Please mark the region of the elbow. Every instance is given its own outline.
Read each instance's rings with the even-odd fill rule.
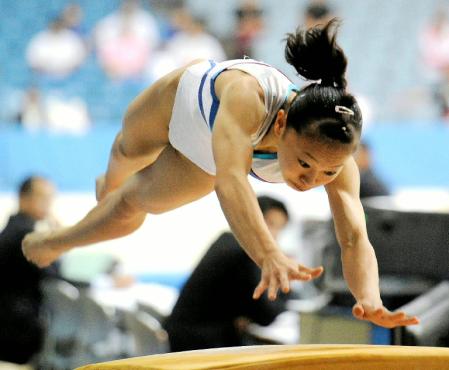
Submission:
[[[338,238],[338,241],[342,249],[351,249],[361,244],[366,238],[367,241],[367,238],[362,234],[364,233],[358,232],[354,232],[348,233],[344,235],[340,235]]]
[[[237,171],[217,171],[215,179],[214,189],[219,199],[222,198],[226,198],[234,193],[236,187],[240,186],[246,180],[246,176],[236,172]]]

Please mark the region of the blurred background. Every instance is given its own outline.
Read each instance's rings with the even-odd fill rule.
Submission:
[[[422,311],[438,306],[437,314],[449,317],[448,286],[440,286],[449,276],[449,2],[440,0],[336,0],[330,1],[292,0],[234,0],[214,2],[203,0],[48,0],[0,0],[0,227],[6,226],[10,215],[20,211],[24,179],[36,175],[52,184],[50,211],[33,226],[45,228],[76,223],[95,203],[95,178],[105,171],[111,145],[127,106],[136,95],[166,73],[196,58],[223,60],[248,56],[276,66],[300,87],[306,84],[284,60],[284,37],[297,27],[319,25],[336,16],[342,19],[338,39],[347,56],[349,89],[358,98],[364,115],[363,147],[356,155],[360,170],[369,232],[379,258],[384,292],[392,309],[412,302],[437,286],[438,292],[418,304]],[[176,301],[181,288],[212,242],[228,227],[214,193],[195,203],[156,217],[148,217],[143,227],[128,237],[68,253],[58,262],[57,271],[41,289],[43,300],[38,302],[42,341],[25,360],[8,360],[43,369],[64,369],[94,361],[168,351],[171,345],[163,324]],[[342,285],[326,193],[320,188],[301,195],[283,185],[266,184],[250,180],[256,192],[282,200],[290,211],[289,224],[280,237],[281,248],[305,264],[324,263],[328,272],[318,284],[298,285],[285,310],[290,313],[268,328],[257,324],[243,325],[244,343],[320,343],[343,342],[447,345],[447,325],[435,333],[435,320],[426,322],[421,332],[389,332],[353,322],[347,310],[351,305],[350,296]],[[12,273],[1,278],[7,282],[23,278]],[[348,327],[358,335],[341,336]],[[13,292],[4,298],[14,300]]]

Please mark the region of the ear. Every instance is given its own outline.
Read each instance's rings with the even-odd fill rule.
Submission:
[[[274,132],[277,137],[281,137],[284,133],[287,127],[287,116],[285,110],[281,109],[280,109],[277,114],[274,124]]]

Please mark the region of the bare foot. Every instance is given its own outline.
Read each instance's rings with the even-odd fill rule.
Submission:
[[[56,248],[52,246],[46,241],[48,232],[33,232],[26,235],[22,242],[22,250],[24,255],[27,260],[42,268],[48,266],[57,259],[64,253],[64,250]]]

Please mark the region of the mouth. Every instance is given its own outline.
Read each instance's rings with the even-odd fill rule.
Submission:
[[[303,187],[299,185],[298,185],[292,181],[288,180],[287,181],[287,185],[296,190],[302,192],[308,190]]]

